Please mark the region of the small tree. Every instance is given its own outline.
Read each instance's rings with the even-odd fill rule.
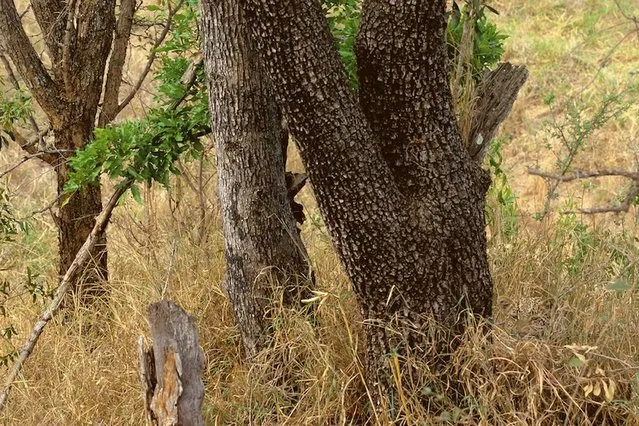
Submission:
[[[65,185],[69,182],[70,169],[68,160],[91,141],[95,126],[104,126],[113,121],[134,96],[149,72],[155,56],[153,51],[147,65],[126,97],[121,102],[119,96],[136,6],[135,0],[103,0],[91,1],[33,0],[30,5],[42,35],[45,49],[43,55],[39,55],[26,32],[13,0],[0,0],[0,56],[15,89],[20,90],[22,83],[42,109],[54,138],[53,145],[47,146],[43,140],[43,132],[31,115],[30,120],[35,137],[29,141],[12,121],[3,120],[5,134],[34,158],[39,158],[55,169],[57,180],[57,205],[59,212],[53,216],[59,232],[60,277],[64,274],[92,229],[95,218],[103,208],[99,181],[77,191],[70,196],[65,195]],[[107,267],[106,236],[102,235],[91,254],[92,262],[76,280],[74,287],[84,284],[82,295],[94,297],[104,292],[99,282],[108,278]],[[168,19],[155,41],[154,48],[158,47],[168,32],[173,15],[182,3],[175,8],[169,7]],[[16,74],[5,53],[17,69]]]

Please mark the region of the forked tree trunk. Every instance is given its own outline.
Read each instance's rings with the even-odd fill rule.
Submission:
[[[307,285],[309,270],[306,251],[298,234],[287,194],[282,140],[288,136],[281,124],[281,116],[272,91],[266,80],[252,44],[247,37],[248,30],[236,0],[202,1],[202,27],[205,34],[204,50],[212,123],[212,136],[214,141],[217,161],[218,191],[222,217],[227,269],[224,285],[234,311],[236,323],[241,333],[247,356],[251,357],[267,344],[269,323],[265,317],[277,294],[274,290],[276,285],[282,285],[284,305],[298,302]]]
[[[463,331],[467,312],[484,317],[491,316],[492,284],[487,260],[484,214],[484,201],[490,178],[470,157],[462,141],[453,111],[446,62],[444,0],[421,2],[390,2],[378,0],[364,1],[357,48],[360,87],[359,100],[352,90],[339,58],[323,12],[317,0],[240,0],[263,58],[313,186],[318,204],[358,299],[365,320],[369,382],[381,398],[389,387],[388,356],[392,349],[404,354],[420,352],[445,355],[455,348],[451,337]],[[428,319],[433,318],[450,331],[444,335],[432,333]],[[389,327],[400,327],[396,335]]]

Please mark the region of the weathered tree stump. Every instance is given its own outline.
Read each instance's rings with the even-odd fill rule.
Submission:
[[[198,332],[192,317],[174,302],[164,300],[150,305],[148,309],[148,318],[151,330],[152,346],[148,351],[141,336],[138,345],[140,365],[140,375],[145,393],[145,407],[149,424],[156,426],[204,426],[201,410],[204,393],[204,388],[201,376],[204,368],[204,356],[198,342]]]

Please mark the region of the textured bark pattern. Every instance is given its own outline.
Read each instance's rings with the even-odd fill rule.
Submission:
[[[519,92],[528,78],[528,70],[522,66],[517,66],[507,63],[501,63],[496,69],[489,72],[485,75],[478,90],[478,100],[476,105],[470,134],[467,143],[468,150],[477,164],[482,164],[490,146],[491,141],[495,136],[500,125],[508,116]]]
[[[17,68],[20,75],[36,100],[44,110],[57,111],[61,102],[60,89],[50,76],[32,45],[21,23],[13,0],[0,0],[0,43]]]
[[[285,304],[299,300],[300,285],[304,287],[309,269],[306,252],[298,234],[287,195],[284,158],[282,154],[282,140],[287,137],[281,125],[281,117],[254,51],[246,36],[248,31],[236,1],[228,0],[202,2],[202,27],[207,36],[204,46],[213,134],[217,159],[218,188],[223,224],[227,270],[224,284],[234,310],[236,322],[241,332],[247,355],[252,357],[265,345],[268,325],[264,319],[274,280],[285,285]]]
[[[359,101],[352,92],[336,51],[319,3],[313,0],[242,0],[256,39],[284,111],[289,128],[299,148],[320,207],[341,259],[352,282],[366,320],[367,352],[371,382],[382,386],[386,372],[386,355],[395,343],[386,328],[394,320],[419,328],[425,325],[424,316],[433,317],[457,333],[463,329],[462,313],[466,308],[483,317],[491,316],[492,286],[486,254],[484,199],[489,182],[487,175],[471,159],[463,144],[453,111],[446,64],[444,0],[393,2],[374,0],[364,2],[361,26],[356,46],[360,83]],[[405,337],[411,350],[449,351],[449,341],[407,331]]]
[[[21,25],[13,0],[0,0],[0,38],[3,48],[17,68],[21,77],[46,114],[55,137],[55,147],[62,152],[55,161],[50,161],[56,168],[59,196],[68,178],[69,169],[66,165],[68,153],[84,147],[91,140],[98,110],[98,104],[103,92],[103,81],[110,50],[114,47],[114,52],[111,56],[110,80],[104,96],[107,110],[99,122],[103,126],[115,117],[113,102],[117,103],[117,96],[135,2],[123,1],[116,39],[115,0],[35,0],[31,3],[43,36],[48,55],[51,60],[51,74],[44,66]],[[60,210],[57,220],[59,231],[60,272],[64,273],[91,230],[96,216],[101,210],[100,187],[96,186],[79,192],[66,202],[61,198],[58,206]],[[99,293],[97,285],[99,281],[107,278],[106,240],[103,235],[91,254],[93,259],[85,273],[79,275],[76,286],[83,282],[90,290],[84,295],[92,297]]]
[[[120,13],[118,17],[110,58],[105,84],[103,101],[97,126],[102,127],[114,120],[119,111],[119,94],[130,36],[133,23],[133,17],[136,7],[136,0],[121,0],[120,5]]]

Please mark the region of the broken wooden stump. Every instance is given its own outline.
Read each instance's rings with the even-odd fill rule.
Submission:
[[[147,350],[141,336],[138,345],[140,365],[140,374],[145,393],[145,407],[149,424],[156,426],[204,426],[201,410],[204,393],[204,388],[201,376],[204,368],[204,356],[198,342],[198,332],[192,317],[174,302],[164,300],[148,306],[148,318],[151,331],[152,347]]]

